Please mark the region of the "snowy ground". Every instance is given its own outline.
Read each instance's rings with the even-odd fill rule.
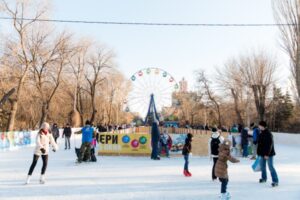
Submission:
[[[24,185],[25,178],[32,160],[32,147],[25,148],[17,151],[5,152],[0,152],[0,200],[14,199],[31,200],[37,199],[50,200],[66,200],[87,199],[92,200],[96,199],[103,200],[139,199],[164,200],[212,200],[217,199],[220,191],[220,186],[219,182],[211,182],[211,162],[205,157],[191,157],[190,170],[193,174],[193,177],[187,178],[182,175],[183,161],[181,157],[166,159],[159,161],[153,161],[148,158],[142,157],[104,157],[98,156],[98,163],[84,163],[76,166],[74,162],[75,158],[74,150],[65,151],[61,143],[61,150],[56,153],[51,152],[49,159],[49,164],[46,175],[47,177],[45,186],[38,183],[42,160],[40,160],[34,172],[31,185]],[[286,136],[285,142],[281,145],[278,136],[275,147],[277,154],[275,160],[275,164],[280,180],[280,186],[277,188],[270,188],[270,177],[267,184],[259,184],[258,180],[261,174],[252,172],[251,167],[252,161],[243,158],[239,164],[230,164],[229,169],[230,180],[228,189],[232,196],[232,199],[241,200],[300,200],[300,149],[298,145],[287,142]]]

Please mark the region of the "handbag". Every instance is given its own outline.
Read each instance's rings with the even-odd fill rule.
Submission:
[[[262,158],[259,156],[258,156],[252,165],[252,168],[254,172],[260,172],[261,170],[261,168],[260,163]]]

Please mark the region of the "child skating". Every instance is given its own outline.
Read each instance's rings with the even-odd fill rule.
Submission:
[[[225,139],[223,143],[220,145],[219,149],[219,153],[218,158],[215,169],[215,174],[219,179],[221,183],[221,194],[220,199],[222,200],[226,200],[230,199],[231,196],[230,195],[228,191],[227,193],[227,187],[229,180],[227,168],[228,168],[227,162],[228,160],[233,163],[237,163],[240,161],[230,155],[230,148],[231,142],[227,139]]]
[[[188,132],[187,137],[185,140],[185,143],[183,148],[182,153],[184,157],[185,162],[184,166],[184,170],[183,172],[186,177],[191,177],[192,175],[189,171],[188,167],[189,163],[189,156],[192,150],[192,143],[191,145],[193,136],[190,132],[189,134]]]

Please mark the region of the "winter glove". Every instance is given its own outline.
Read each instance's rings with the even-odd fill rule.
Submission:
[[[44,148],[41,148],[40,151],[44,154],[46,151]]]

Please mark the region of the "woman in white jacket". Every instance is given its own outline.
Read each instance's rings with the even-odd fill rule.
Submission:
[[[49,145],[50,143],[53,147],[53,151],[59,150],[58,149],[58,147],[52,135],[49,131],[50,126],[48,123],[44,122],[41,127],[40,131],[37,133],[36,140],[36,146],[34,151],[33,160],[29,170],[28,175],[26,182],[27,185],[30,181],[31,176],[33,172],[39,158],[41,156],[43,161],[43,165],[41,171],[40,183],[43,184],[45,183],[45,179],[44,177],[46,170],[48,162]]]

